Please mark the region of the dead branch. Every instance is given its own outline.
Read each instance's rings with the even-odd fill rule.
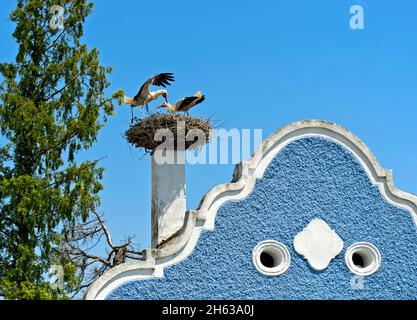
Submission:
[[[108,243],[110,247],[114,249],[115,247],[112,240],[111,236],[102,218],[94,208],[92,211],[97,218],[98,221],[101,227],[101,228],[105,235]]]
[[[58,251],[59,256],[68,260],[77,267],[79,277],[83,280],[79,284],[72,292],[74,296],[90,285],[91,283],[108,270],[129,260],[140,260],[144,259],[143,251],[136,249],[133,241],[133,237],[128,237],[121,243],[116,245],[113,241],[109,230],[106,225],[102,215],[95,209],[93,209],[91,218],[85,222],[72,223],[64,226],[63,238],[63,242]],[[105,241],[107,249],[106,257],[91,252],[101,241],[104,236],[106,239]]]

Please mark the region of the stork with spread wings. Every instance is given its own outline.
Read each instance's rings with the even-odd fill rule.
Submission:
[[[164,98],[166,103],[168,103],[168,98],[167,91],[165,90],[150,91],[150,85],[156,86],[160,86],[165,87],[175,80],[173,73],[160,73],[148,79],[141,87],[136,95],[132,98],[128,97],[124,97],[124,103],[131,105],[132,117],[132,123],[133,121],[133,108],[137,106],[146,106],[147,113],[149,110],[148,104],[152,101],[156,100],[160,95]],[[141,108],[141,112],[143,115],[143,111]]]

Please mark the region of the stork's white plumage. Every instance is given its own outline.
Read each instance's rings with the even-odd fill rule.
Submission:
[[[160,106],[156,108],[167,108],[168,113],[169,112],[185,112],[188,116],[188,110],[205,100],[205,95],[203,95],[201,91],[197,91],[194,96],[186,97],[183,98],[179,100],[173,105],[172,105],[167,102],[165,102]]]
[[[166,85],[171,85],[170,81],[171,82],[175,80],[173,73],[160,73],[148,79],[141,87],[136,95],[132,98],[128,97],[124,97],[124,103],[131,105],[132,111],[132,122],[133,120],[133,107],[138,106],[146,106],[148,112],[148,105],[151,101],[156,100],[159,96],[163,96],[167,104],[168,102],[168,96],[166,90],[159,90],[151,92],[149,89],[150,85],[166,87]]]

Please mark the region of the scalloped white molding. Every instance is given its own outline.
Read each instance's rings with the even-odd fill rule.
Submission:
[[[382,168],[370,150],[354,135],[349,131],[333,123],[316,120],[307,120],[290,124],[278,130],[265,140],[252,157],[236,166],[231,183],[223,184],[215,187],[204,196],[197,210],[187,212],[183,227],[176,237],[163,244],[160,248],[146,251],[146,260],[122,264],[106,272],[89,287],[85,295],[85,299],[104,299],[112,290],[129,281],[163,277],[165,267],[179,262],[191,254],[196,245],[202,230],[213,230],[218,208],[227,201],[243,199],[252,192],[257,178],[261,178],[269,164],[280,150],[292,141],[307,136],[323,136],[338,142],[351,151],[362,165],[371,181],[377,186],[386,200],[397,206],[408,210],[417,226],[417,196],[398,190],[394,185],[391,171]]]

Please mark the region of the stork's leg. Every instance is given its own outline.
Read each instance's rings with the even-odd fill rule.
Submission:
[[[189,115],[188,111],[185,111],[186,115],[189,116]]]
[[[144,112],[143,111],[143,107],[141,107],[140,110],[141,114],[145,117],[146,116]]]
[[[133,122],[134,117],[133,112],[133,106],[131,106],[131,125]]]
[[[150,105],[146,104],[146,113],[149,114],[149,106]]]

